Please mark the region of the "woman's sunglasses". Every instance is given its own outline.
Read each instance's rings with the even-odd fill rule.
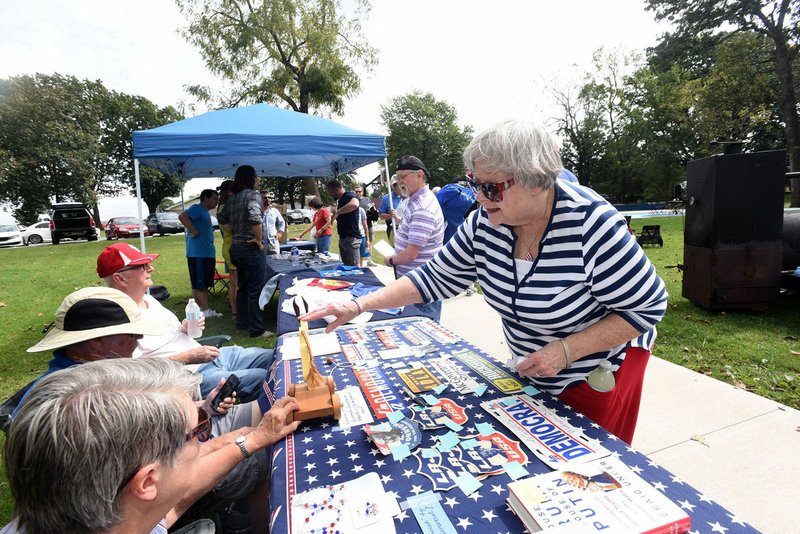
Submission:
[[[212,429],[210,416],[202,407],[198,407],[198,425],[186,434],[186,440],[187,442],[197,437],[200,442],[205,442],[210,438]]]
[[[503,192],[515,184],[514,179],[512,178],[506,181],[497,183],[478,183],[472,176],[467,176],[467,180],[468,184],[474,193],[482,192],[485,197],[492,202],[499,202],[503,200]]]

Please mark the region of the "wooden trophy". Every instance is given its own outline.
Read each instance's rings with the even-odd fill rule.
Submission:
[[[340,419],[341,405],[339,397],[335,392],[336,386],[332,377],[323,378],[316,367],[310,347],[308,332],[308,326],[306,321],[300,321],[300,350],[304,383],[297,384],[291,383],[288,387],[288,394],[296,399],[299,408],[288,415],[288,422],[305,420],[332,415],[335,420]]]

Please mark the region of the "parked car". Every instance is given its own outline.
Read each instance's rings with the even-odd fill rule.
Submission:
[[[303,223],[307,224],[311,222],[314,212],[309,209],[293,209],[291,210],[287,210],[286,215],[286,222],[289,224],[296,224]]]
[[[94,220],[87,208],[81,203],[52,204],[51,219],[49,223],[51,233],[51,237],[53,245],[58,245],[62,239],[68,238],[73,239],[86,239],[90,241],[94,241],[98,239],[99,234]]]
[[[49,220],[38,222],[26,228],[22,233],[22,237],[25,245],[38,244],[51,241],[51,234]]]
[[[139,235],[140,226],[143,226],[143,234],[148,237],[150,233],[146,225],[141,225],[138,219],[134,217],[113,217],[107,223],[105,229],[106,239],[110,240],[114,239],[135,237]]]
[[[150,234],[153,235],[160,234],[160,235],[180,233],[184,233],[184,228],[178,218],[178,214],[173,212],[159,212],[151,214],[146,218],[145,223]]]
[[[0,247],[13,246],[19,246],[23,244],[23,240],[21,232],[18,226],[15,223],[10,222],[6,223],[0,223]]]

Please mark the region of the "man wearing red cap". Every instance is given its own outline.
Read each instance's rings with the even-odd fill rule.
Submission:
[[[151,275],[154,270],[152,263],[159,254],[144,254],[130,244],[122,242],[105,248],[96,261],[98,276],[105,279],[108,286],[123,292],[133,299],[145,315],[163,322],[167,328],[167,333],[159,336],[146,335],[140,339],[133,357],[166,357],[186,364],[189,369],[202,375],[201,391],[204,397],[216,386],[221,378],[226,378],[234,372],[241,380],[238,390],[240,398],[249,399],[257,396],[274,357],[272,350],[259,347],[226,346],[221,348],[203,346],[187,335],[188,322],[180,320],[146,291],[153,285]],[[200,326],[204,328],[204,319],[200,318]]]

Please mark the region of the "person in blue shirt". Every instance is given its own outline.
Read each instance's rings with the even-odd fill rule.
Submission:
[[[396,210],[402,199],[399,188],[395,178],[393,176],[391,185],[392,203],[390,208],[389,193],[383,195],[378,212],[379,212],[379,219],[386,221],[387,233],[387,238],[391,240],[394,224],[392,210]]]
[[[209,211],[216,208],[218,203],[218,194],[216,190],[206,189],[201,192],[199,204],[195,204],[184,211],[179,215],[179,219],[188,231],[186,238],[186,254],[192,289],[192,296],[203,311],[204,317],[219,317],[223,314],[209,308],[208,299],[208,289],[213,285],[216,257],[213,227]]]

